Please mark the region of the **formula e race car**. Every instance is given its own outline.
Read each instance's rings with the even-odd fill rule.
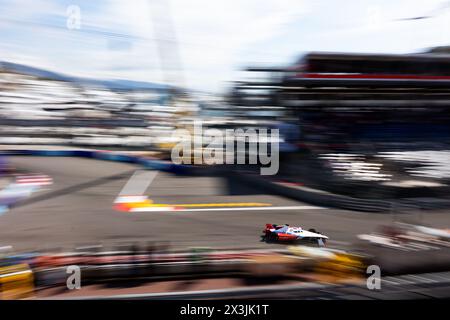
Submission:
[[[271,224],[267,224],[263,231],[262,240],[268,242],[294,242],[298,241],[303,240],[316,243],[320,246],[325,245],[326,241],[329,238],[314,229],[304,230],[300,227],[293,227],[286,224],[281,225]]]

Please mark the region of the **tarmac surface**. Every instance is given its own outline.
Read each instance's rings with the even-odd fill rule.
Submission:
[[[356,240],[357,234],[373,232],[380,225],[400,221],[422,224],[442,228],[449,228],[449,212],[435,211],[387,214],[366,213],[315,207],[311,205],[272,195],[228,195],[226,185],[221,178],[177,176],[158,171],[144,193],[156,204],[197,204],[201,207],[193,206],[186,210],[167,211],[131,212],[116,211],[113,207],[114,201],[135,172],[143,169],[131,164],[79,158],[16,156],[9,158],[10,164],[18,169],[47,175],[53,178],[53,184],[44,187],[0,216],[0,247],[11,245],[15,251],[69,249],[79,246],[102,244],[107,247],[122,244],[154,242],[170,243],[173,248],[204,247],[241,248],[277,246],[259,241],[265,223],[287,223],[301,226],[306,229],[313,228],[330,237],[329,245],[333,247],[346,247]],[[264,204],[257,208],[253,203]]]

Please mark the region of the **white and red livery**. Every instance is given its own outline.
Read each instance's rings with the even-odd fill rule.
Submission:
[[[291,226],[287,224],[280,225],[272,224],[266,224],[263,234],[262,238],[267,242],[292,242],[302,240],[307,240],[311,241],[316,242],[320,245],[324,245],[328,237],[322,234],[314,229],[304,230],[303,228]]]

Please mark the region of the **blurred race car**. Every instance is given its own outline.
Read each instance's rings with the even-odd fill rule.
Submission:
[[[323,246],[328,238],[328,237],[322,234],[314,229],[304,230],[300,227],[294,227],[287,224],[280,225],[272,224],[266,224],[262,237],[263,241],[270,242],[292,242],[304,240],[317,243],[319,246]]]

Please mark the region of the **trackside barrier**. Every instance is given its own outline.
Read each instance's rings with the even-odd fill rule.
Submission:
[[[349,292],[354,299],[372,299],[381,300],[392,299],[396,300],[401,299],[408,299],[441,298],[448,297],[448,286],[450,282],[450,272],[434,272],[432,273],[423,273],[416,275],[405,274],[407,275],[382,277],[382,292],[373,292],[378,290],[368,290],[365,281],[362,283],[320,283],[282,284],[252,287],[241,287],[207,290],[154,293],[126,294],[105,296],[59,297],[48,297],[41,300],[65,300],[69,299],[74,300],[180,300],[207,299],[279,299],[283,298],[300,299],[316,299],[323,298],[335,300],[341,300],[349,297]],[[433,291],[440,292],[433,295]]]
[[[379,200],[373,199],[355,198],[347,196],[321,192],[307,188],[286,186],[255,175],[245,174],[239,174],[237,173],[232,176],[228,175],[227,177],[247,185],[250,185],[264,192],[272,193],[320,206],[366,212],[389,213],[400,210],[407,212],[411,210],[441,209],[450,207],[450,201],[443,199],[435,199],[432,201],[428,198],[395,199],[389,200]]]
[[[180,175],[189,174],[191,169],[189,166],[179,165],[164,161],[145,158],[137,156],[132,156],[124,154],[114,153],[107,151],[70,150],[4,150],[0,151],[0,155],[19,156],[35,156],[58,157],[77,157],[102,160],[120,162],[137,164],[143,166],[144,168],[168,172]]]
[[[306,189],[298,188],[294,188],[275,183],[266,179],[259,177],[247,175],[235,175],[237,179],[246,181],[246,183],[251,183],[258,187],[273,193],[320,206],[354,210],[358,211],[375,212],[386,212],[390,206],[382,201],[371,200],[367,201],[360,199],[326,193],[314,192]]]

